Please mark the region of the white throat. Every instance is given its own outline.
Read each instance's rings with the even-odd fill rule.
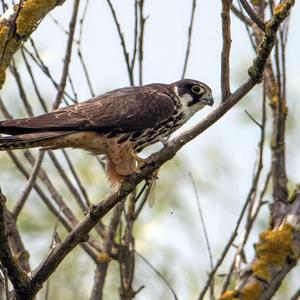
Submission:
[[[182,105],[181,110],[184,114],[186,120],[187,120],[193,116],[196,112],[204,107],[204,105],[200,103],[188,106],[188,104],[192,102],[193,100],[192,96],[187,93],[181,96],[179,96],[178,89],[176,86],[174,89],[174,93],[175,93],[177,97],[180,101]]]

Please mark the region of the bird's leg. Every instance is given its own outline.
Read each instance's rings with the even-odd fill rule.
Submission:
[[[141,172],[141,168],[145,163],[143,159],[139,157],[133,152],[133,148],[131,143],[122,144],[122,145],[116,143],[112,143],[109,147],[107,156],[108,156],[112,164],[114,165],[114,169],[116,173],[122,176],[126,176],[135,173],[139,174]]]

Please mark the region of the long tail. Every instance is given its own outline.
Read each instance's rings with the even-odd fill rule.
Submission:
[[[73,133],[72,131],[61,131],[63,132],[55,131],[47,131],[45,132],[39,132],[20,134],[8,136],[0,136],[0,151],[6,150],[25,149],[37,147],[41,147],[51,149],[59,148],[64,147],[65,139],[62,137],[69,135]]]

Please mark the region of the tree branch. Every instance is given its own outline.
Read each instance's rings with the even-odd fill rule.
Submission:
[[[0,18],[0,90],[5,82],[5,71],[11,61],[12,58],[21,45],[23,41],[26,41],[31,34],[37,27],[40,21],[46,16],[48,12],[52,10],[57,6],[63,4],[65,0],[25,0],[21,2],[21,6],[15,5],[11,6]]]
[[[222,20],[223,45],[221,57],[221,81],[222,99],[223,103],[226,100],[231,93],[230,90],[230,59],[231,37],[231,29],[230,25],[231,23],[230,16],[230,12],[231,4],[232,0],[222,0],[222,14],[221,12]]]
[[[73,10],[72,15],[69,26],[69,31],[67,45],[65,53],[63,68],[62,75],[59,86],[58,87],[58,92],[56,96],[56,98],[52,106],[53,110],[58,108],[61,102],[66,84],[66,82],[69,70],[69,67],[71,59],[73,42],[76,24],[79,6],[80,0],[75,0],[73,6]]]
[[[234,290],[226,291],[219,300],[244,299],[246,298],[264,300],[270,299],[277,290],[287,273],[296,265],[300,255],[300,233],[299,229],[300,221],[300,190],[298,190],[296,198],[292,203],[286,205],[285,209],[280,216],[281,222],[276,222],[278,225],[271,230],[267,230],[261,233],[259,242],[255,246],[256,252],[256,256],[252,262],[250,267],[250,271],[244,274]]]
[[[255,12],[249,4],[247,0],[239,0],[243,8],[244,8],[248,15],[257,26],[263,31],[265,31],[265,25],[263,21],[260,18]]]
[[[9,278],[13,285],[17,299],[28,299],[28,289],[30,280],[26,272],[21,268],[13,254],[9,245],[7,228],[6,215],[5,203],[6,201],[5,197],[0,189],[0,260],[3,266],[7,269],[7,273]]]
[[[203,120],[191,129],[185,132],[166,145],[162,150],[152,155],[147,159],[147,163],[140,174],[135,174],[127,177],[123,182],[119,190],[110,192],[98,205],[92,206],[89,212],[81,222],[77,224],[73,231],[52,250],[48,255],[45,263],[41,264],[33,274],[31,289],[32,294],[35,295],[42,285],[54,271],[68,253],[76,246],[87,239],[87,235],[97,222],[115,206],[119,202],[132,192],[137,185],[151,174],[164,163],[174,157],[178,150],[221,118],[227,111],[244,97],[259,81],[261,77],[268,58],[270,54],[276,38],[276,32],[281,22],[283,22],[292,6],[294,1],[290,0],[283,5],[281,10],[276,11],[274,15],[268,23],[269,29],[266,33],[258,50],[257,55],[249,72],[252,76],[232,94],[211,113]]]

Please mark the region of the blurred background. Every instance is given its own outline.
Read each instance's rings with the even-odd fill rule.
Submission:
[[[196,199],[198,195],[207,229],[209,241],[215,263],[232,231],[251,185],[261,131],[246,114],[245,109],[256,119],[261,119],[261,87],[258,86],[218,122],[178,152],[177,156],[161,168],[156,188],[156,200],[153,208],[145,206],[135,226],[136,249],[139,254],[136,259],[135,286],[145,285],[144,289],[135,297],[139,300],[158,299],[175,299],[167,285],[142,258],[143,257],[170,282],[179,299],[196,299],[207,278],[210,265]],[[143,84],[157,82],[168,83],[179,80],[183,69],[192,5],[192,1],[168,0],[145,0],[144,14],[147,18],[144,35],[144,61]],[[118,34],[107,1],[91,0],[81,1],[79,16],[85,15],[83,26],[77,26],[75,36],[77,40],[82,29],[81,49],[95,94],[100,94],[113,89],[130,85]],[[220,100],[220,63],[222,44],[221,19],[221,1],[210,1],[198,0],[197,4],[186,77],[201,80],[212,88],[216,106]],[[296,3],[291,16],[287,52],[287,89],[289,110],[287,128],[287,168],[291,186],[300,181],[300,139],[297,125],[300,108],[297,97],[299,93],[300,47],[299,37],[300,19],[299,3]],[[43,60],[54,78],[60,80],[69,24],[73,3],[67,1],[43,20],[32,36]],[[36,267],[48,251],[57,221],[33,189],[18,221],[25,245],[31,254],[30,261],[32,268]],[[94,276],[94,264],[81,248],[77,247],[63,262],[51,278],[48,299],[88,299]],[[99,202],[109,189],[103,170],[95,158],[79,150],[67,150],[90,199],[95,203]],[[231,81],[233,90],[248,78],[247,71],[255,55],[243,24],[232,15]],[[5,152],[0,152],[0,181],[1,187],[8,200],[8,208],[12,207],[26,185],[26,180]],[[115,1],[113,3],[129,52],[133,52],[134,36],[134,1]],[[79,101],[89,99],[91,95],[77,51],[73,50],[70,73],[74,91],[69,81],[65,91],[76,96]],[[5,86],[1,93],[1,98],[14,118],[26,116],[26,111],[17,91],[15,79],[8,72]],[[46,154],[43,166],[55,186],[67,203],[81,216],[72,196]],[[35,115],[43,112],[21,55],[17,54],[15,60]],[[50,79],[33,63],[32,70],[36,77],[40,90],[50,110],[57,92]],[[263,205],[246,247],[246,257],[249,262],[253,256],[253,245],[258,239],[258,233],[268,226],[269,205]],[[296,268],[288,276],[275,299],[288,299],[299,286],[300,271]],[[118,277],[118,265],[112,262],[106,283],[104,299],[117,299]],[[220,285],[232,260],[229,254],[216,277],[216,286]],[[190,127],[208,114],[211,108],[205,108],[176,133]],[[270,163],[270,152],[265,150],[263,175],[268,174]],[[68,166],[61,153],[57,152],[57,156],[65,167],[65,171],[72,178]],[[22,151],[16,151],[17,157],[31,170],[29,163],[25,161]],[[155,145],[143,152],[142,157],[162,147]],[[58,229],[61,239],[67,233],[58,222]],[[270,127],[268,122],[266,148],[270,145]],[[263,200],[271,200],[271,194],[269,189]],[[39,297],[44,300],[45,287]]]

